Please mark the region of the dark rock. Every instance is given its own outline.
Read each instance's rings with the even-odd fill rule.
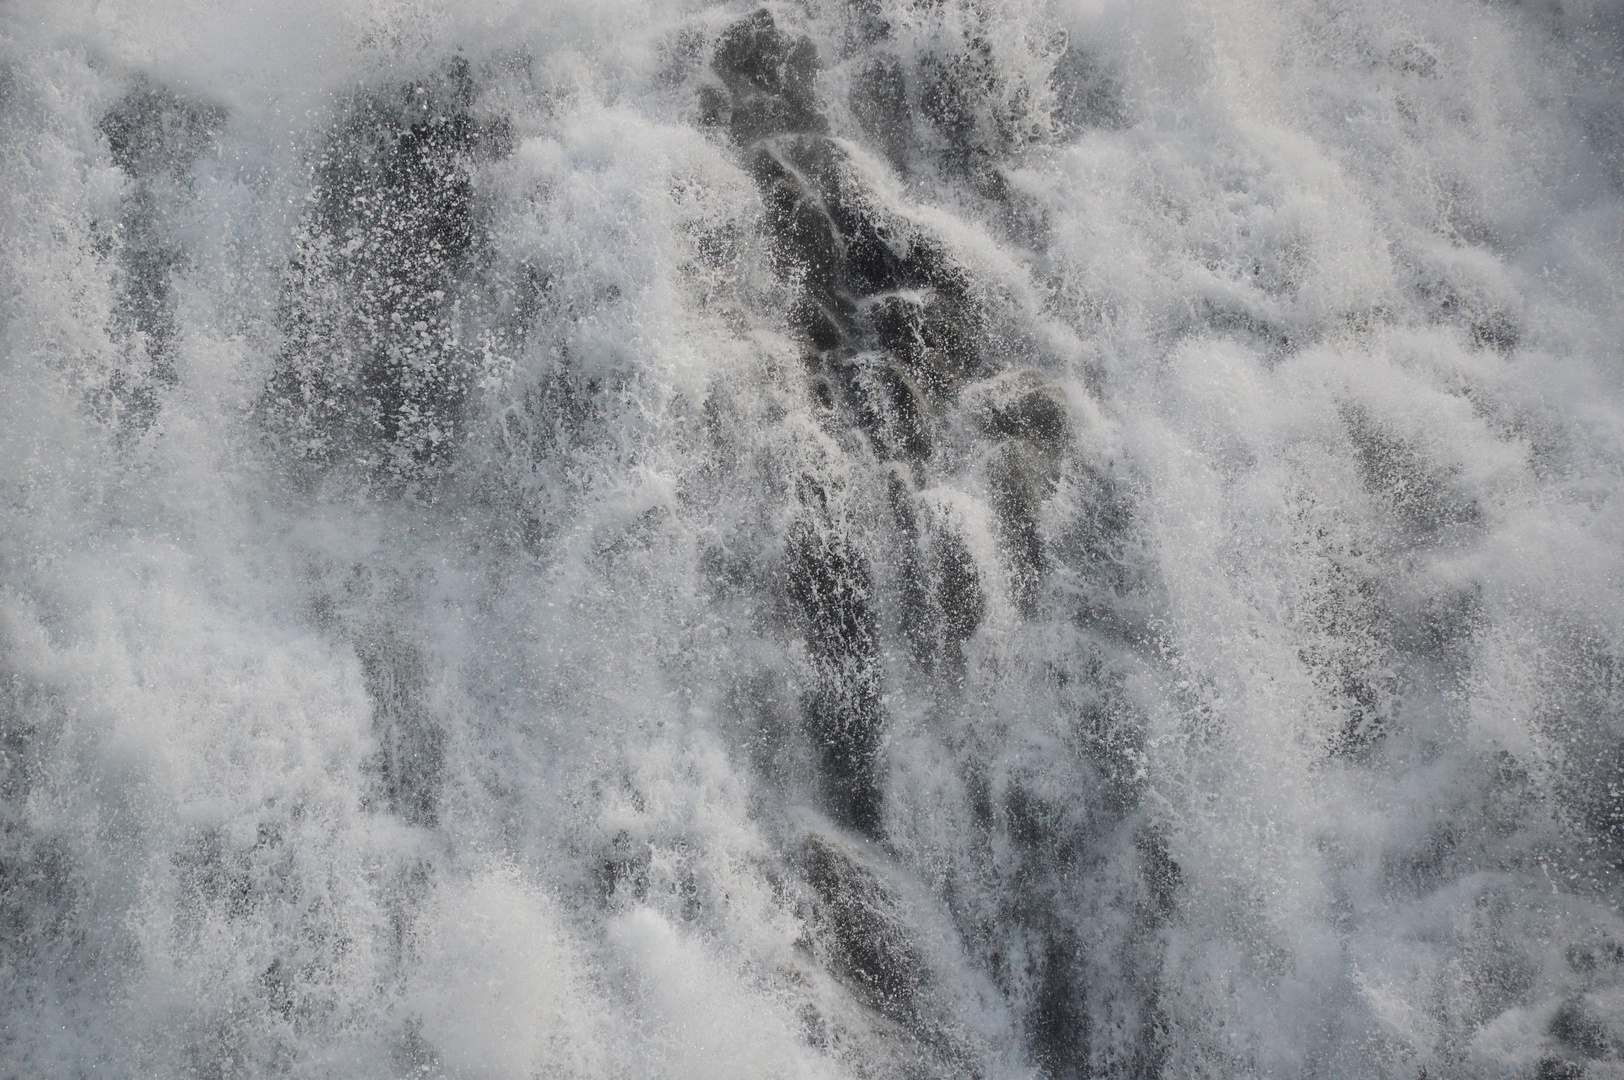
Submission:
[[[979,570],[962,538],[948,527],[938,527],[925,537],[909,534],[910,543],[903,566],[904,626],[914,657],[925,670],[960,676],[965,666],[964,648],[985,617],[986,601]]]
[[[1087,1013],[1087,994],[1077,960],[1082,950],[1071,935],[1058,934],[1049,941],[1042,955],[1039,989],[1026,1019],[1028,1038],[1034,1056],[1048,1080],[1081,1080],[1091,1075],[1089,1069],[1091,1021]]]
[[[1346,405],[1341,411],[1356,453],[1364,482],[1370,491],[1388,500],[1396,516],[1410,531],[1422,538],[1428,538],[1449,526],[1476,524],[1482,516],[1476,503],[1457,494],[1447,482],[1447,473],[1429,464],[1413,445],[1397,436],[1376,420],[1360,405]]]
[[[626,830],[619,830],[612,839],[599,864],[599,900],[606,903],[617,898],[629,901],[641,900],[647,893],[652,854],[649,844],[635,841]]]
[[[978,308],[966,298],[963,284],[948,273],[928,277],[920,273],[922,280],[911,293],[878,296],[867,309],[868,320],[878,343],[895,357],[902,368],[936,400],[945,400],[978,369],[981,359],[977,340],[980,323]]]
[[[716,46],[711,67],[732,95],[731,136],[741,145],[776,135],[793,132],[822,131],[825,125],[815,109],[814,79],[817,67],[816,48],[808,37],[787,35],[778,29],[771,13],[765,7],[723,32]]]
[[[960,538],[951,532],[940,535],[935,546],[935,595],[942,615],[943,655],[950,668],[957,670],[963,666],[963,647],[979,626],[985,614],[986,602],[981,586],[980,574],[969,551]]]
[[[1473,320],[1469,327],[1469,338],[1476,347],[1490,349],[1505,355],[1514,351],[1521,339],[1521,330],[1509,313],[1499,310],[1489,310]]]
[[[70,847],[61,839],[28,827],[8,814],[0,822],[0,933],[8,943],[8,962],[17,970],[27,970],[69,934],[79,893],[78,870]]]
[[[1393,48],[1388,54],[1387,63],[1393,70],[1417,76],[1424,79],[1437,78],[1438,60],[1430,50],[1418,44],[1411,42]]]
[[[1587,944],[1570,945],[1564,954],[1571,969],[1578,974],[1589,975],[1604,969],[1614,967],[1624,967],[1624,944],[1604,940]]]
[[[1606,1057],[1610,1049],[1606,1027],[1602,1021],[1588,1012],[1582,1000],[1570,1000],[1562,1005],[1553,1016],[1548,1027],[1549,1034],[1566,1048],[1575,1053],[1591,1059]]]
[[[831,970],[866,1004],[894,1020],[910,1025],[918,1019],[918,997],[929,980],[919,949],[908,939],[907,921],[896,902],[874,874],[832,844],[816,836],[808,836],[798,852],[799,867],[814,896],[813,921],[818,943]]]
[[[103,117],[97,128],[107,139],[115,165],[132,178],[153,178],[164,174],[178,181],[188,173],[196,159],[212,147],[214,137],[226,120],[225,110],[182,99],[168,90],[140,82]]]
[[[1066,134],[1085,129],[1119,129],[1128,126],[1129,119],[1118,81],[1101,67],[1087,51],[1070,45],[1057,62],[1050,80],[1056,97],[1055,119],[1062,132]]]
[[[225,110],[185,100],[166,90],[140,82],[101,119],[97,129],[107,140],[114,163],[131,180],[114,237],[108,237],[107,250],[117,255],[119,294],[108,331],[121,352],[123,362],[112,374],[104,399],[95,403],[103,414],[117,419],[123,431],[136,435],[151,425],[160,411],[162,391],[176,382],[175,355],[179,332],[172,279],[188,265],[187,251],[167,223],[175,208],[191,197],[193,163],[213,146],[215,134],[225,123]]]
[[[805,638],[816,672],[816,683],[804,702],[805,729],[817,752],[825,806],[832,817],[843,826],[874,837],[881,831],[883,802],[878,766],[883,719],[881,706],[877,619],[872,604],[872,582],[866,558],[847,538],[808,515],[792,527],[785,543],[786,590],[804,620]]]
[[[366,687],[373,704],[372,728],[379,748],[374,765],[385,806],[411,824],[431,827],[437,822],[438,798],[444,765],[444,732],[428,711],[426,667],[419,649],[386,632],[357,641],[356,648]]]
[[[1046,565],[1044,542],[1039,529],[1038,515],[1043,504],[1054,491],[1056,480],[1052,463],[1020,443],[1009,443],[995,458],[989,471],[990,499],[1011,568],[1011,583],[1016,602],[1024,612],[1033,610]]]
[[[825,129],[813,96],[814,51],[807,40],[783,33],[765,9],[725,30],[717,44],[711,66],[730,94],[725,103],[712,88],[700,103],[702,120],[719,123],[724,108],[731,108],[731,137],[750,152],[746,162],[763,195],[774,256],[803,292],[789,313],[792,323],[833,366],[830,374],[880,455],[920,463],[931,454],[927,415],[920,402],[948,395],[977,364],[978,309],[968,301],[967,283],[938,248],[881,215],[838,143],[818,133]],[[907,120],[906,82],[898,61],[880,57],[860,75],[853,89],[853,108],[896,160],[901,160]],[[851,354],[884,353],[883,360],[851,364]]]
[[[887,159],[898,172],[906,172],[908,148],[911,140],[913,121],[907,98],[906,81],[901,62],[891,54],[873,57],[854,77],[849,99],[850,108],[864,134],[877,143]]]
[[[1176,905],[1177,893],[1183,882],[1183,871],[1168,853],[1165,840],[1159,830],[1145,829],[1137,836],[1136,845],[1140,858],[1140,875],[1158,914],[1164,916],[1171,914]]]
[[[473,194],[472,169],[478,163],[510,153],[513,138],[505,122],[479,120],[469,111],[475,91],[468,65],[457,60],[442,76],[406,86],[395,95],[362,99],[335,132],[317,170],[317,194],[289,269],[281,315],[285,344],[267,388],[263,407],[267,425],[288,450],[321,465],[348,455],[366,461],[375,479],[411,483],[431,476],[446,465],[458,441],[474,364],[454,325],[455,295],[476,277],[474,254],[484,243]]]
[[[719,88],[707,85],[701,87],[697,93],[700,122],[708,127],[720,124],[729,111],[727,95]]]
[[[1064,449],[1070,429],[1064,406],[1054,395],[1042,389],[1034,389],[1009,400],[989,403],[983,419],[983,431],[992,436],[1023,439],[1047,453],[1057,453]]]
[[[871,438],[882,457],[901,459],[917,465],[930,456],[931,438],[927,425],[925,407],[912,383],[892,365],[884,363],[859,363],[852,366],[854,397],[860,423]]]
[[[927,56],[921,63],[922,85],[919,102],[922,115],[954,145],[961,148],[976,147],[990,151],[997,141],[986,128],[988,119],[987,103],[996,88],[996,71],[990,43],[984,38],[972,37],[960,53]]]
[[[1445,276],[1433,274],[1421,276],[1414,289],[1433,321],[1463,327],[1472,346],[1509,355],[1521,342],[1522,330],[1517,316],[1504,306]],[[1485,242],[1480,238],[1467,237],[1474,242]]]

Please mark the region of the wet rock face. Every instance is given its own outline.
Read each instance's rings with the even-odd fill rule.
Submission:
[[[1462,498],[1450,488],[1448,473],[1429,463],[1416,448],[1389,431],[1363,408],[1345,407],[1341,412],[1355,450],[1363,480],[1371,493],[1389,502],[1395,516],[1419,539],[1429,539],[1451,526],[1475,525],[1482,514],[1476,504]]]
[[[792,37],[779,31],[770,12],[763,9],[725,31],[716,44],[712,67],[731,94],[730,135],[740,146],[774,135],[792,132],[822,131],[827,126],[816,111],[813,86],[817,63],[816,48],[807,36]]]
[[[1063,135],[1093,128],[1113,130],[1128,127],[1129,118],[1118,81],[1084,50],[1073,46],[1066,49],[1057,63],[1051,80],[1056,96],[1056,120]]]
[[[965,663],[964,648],[981,623],[986,611],[986,601],[982,589],[981,576],[973,558],[961,538],[953,532],[944,530],[936,536],[930,551],[929,590],[934,603],[925,626],[934,631],[927,647],[919,649],[926,659],[927,670],[939,669],[949,673],[961,673]]]
[[[68,845],[56,837],[43,835],[18,820],[0,822],[0,930],[8,944],[8,965],[16,973],[33,973],[47,966],[58,954],[70,947],[78,891],[77,870]]]
[[[968,1078],[988,1075],[990,1058],[977,1036],[943,1012],[941,998],[947,976],[934,966],[929,938],[920,934],[918,913],[867,863],[863,854],[832,837],[811,834],[790,852],[790,867],[805,885],[807,937],[800,943],[868,1013],[867,1021],[886,1047],[882,1057],[859,1064],[860,1075],[890,1075],[925,1078]]]
[[[1080,943],[1066,935],[1057,935],[1047,943],[1037,966],[1041,977],[1033,1005],[1026,1019],[1034,1056],[1049,1080],[1069,1080],[1086,1077],[1090,1046],[1086,991],[1076,958],[1081,949]]]
[[[996,84],[996,72],[990,44],[983,38],[971,38],[961,51],[927,57],[922,66],[923,85],[920,96],[920,106],[925,118],[957,148],[964,152],[989,149],[986,136],[991,133],[981,130],[987,119],[981,104],[992,94]]]
[[[920,457],[929,452],[920,409],[910,384],[892,365],[851,363],[863,334],[858,317],[863,299],[880,289],[894,287],[906,256],[885,241],[839,146],[820,133],[827,127],[815,107],[816,50],[809,38],[783,32],[764,8],[726,30],[715,43],[711,67],[726,93],[711,88],[700,108],[718,123],[726,112],[730,136],[740,148],[766,202],[775,253],[787,274],[799,279],[801,295],[791,318],[811,349],[813,366],[824,369],[820,385],[839,390],[840,400],[875,442],[893,453]],[[803,513],[784,538],[785,588],[798,613],[815,676],[802,704],[804,729],[815,749],[824,807],[840,825],[868,835],[880,835],[883,811],[878,763],[884,722],[880,701],[880,663],[873,577],[866,559],[830,518],[821,482],[814,476],[804,486]]]
[[[815,673],[815,684],[804,700],[804,725],[817,753],[825,807],[839,824],[872,837],[881,833],[883,810],[878,761],[884,720],[880,702],[880,662],[872,580],[867,561],[846,537],[812,514],[793,526],[787,539],[785,559],[788,592],[804,619],[805,638]]]
[[[165,89],[140,82],[108,111],[97,128],[108,144],[114,164],[130,181],[117,223],[101,238],[103,253],[115,257],[120,295],[108,330],[123,359],[94,403],[105,417],[116,420],[126,433],[136,434],[152,425],[160,409],[163,390],[176,384],[175,355],[179,335],[173,279],[188,266],[187,251],[172,226],[177,210],[192,196],[192,168],[199,157],[210,150],[227,117],[224,110],[182,98]]]
[[[781,28],[764,8],[726,30],[716,42],[710,68],[722,86],[701,91],[701,116],[727,127],[764,197],[774,253],[785,275],[799,286],[790,322],[803,336],[818,393],[866,437],[876,456],[920,468],[932,455],[934,414],[981,365],[976,343],[982,319],[966,278],[937,243],[883,211],[840,145],[828,137],[815,100],[817,53],[810,39]],[[879,755],[883,732],[876,605],[870,568],[849,541],[835,537],[816,507],[795,526],[785,544],[785,571],[791,596],[802,614],[808,651],[819,674],[804,704],[805,729],[818,750],[826,807],[839,823],[873,836],[881,826]],[[916,648],[925,663],[961,667],[963,645],[979,623],[984,605],[975,568],[956,539],[948,536],[924,555],[911,551],[918,541],[905,538],[906,592],[923,596],[930,623]],[[881,59],[860,78],[855,91],[857,112],[899,161],[906,143],[907,89],[899,63]]]
[[[413,825],[430,826],[436,824],[444,757],[444,732],[426,709],[427,683],[425,663],[419,650],[385,631],[358,641],[356,649],[368,693],[373,705],[373,731],[379,748],[373,764],[382,801],[389,810]]]
[[[803,291],[792,317],[886,456],[920,460],[929,455],[929,439],[920,423],[903,439],[883,435],[884,417],[925,411],[925,401],[943,399],[979,366],[975,342],[980,320],[965,277],[938,245],[882,212],[838,144],[827,137],[813,95],[817,53],[809,39],[784,33],[765,9],[725,31],[716,45],[711,68],[726,89],[725,99],[713,87],[701,110],[719,117],[730,110],[729,133],[742,150],[766,201],[775,252],[787,272],[798,279]],[[906,89],[900,65],[881,59],[857,81],[858,113],[900,155],[905,141]],[[851,367],[851,358],[859,352],[875,352],[887,374],[864,380]]]
[[[1038,515],[1041,505],[1054,489],[1054,479],[1045,462],[1024,447],[1016,444],[1004,447],[995,459],[990,472],[991,501],[1011,565],[1011,584],[1018,604],[1024,612],[1031,612],[1036,602],[1044,561],[1044,544],[1038,528]]]
[[[798,854],[799,868],[814,895],[813,921],[821,932],[819,936],[830,967],[866,1004],[894,1020],[905,1022],[917,1020],[918,999],[928,980],[922,957],[907,935],[907,923],[899,916],[896,903],[873,873],[827,841],[813,835],[804,841]]]
[[[363,100],[334,132],[316,171],[316,190],[287,279],[282,316],[285,344],[266,395],[267,425],[284,447],[318,465],[346,458],[364,465],[373,478],[392,483],[421,481],[445,467],[457,442],[472,371],[471,347],[458,323],[458,295],[471,286],[476,252],[483,242],[473,191],[472,168],[509,152],[511,141],[505,122],[480,120],[471,112],[476,91],[466,64],[453,63],[444,76],[404,86],[396,94]]]
[[[924,670],[962,679],[967,647],[988,609],[982,571],[956,530],[915,511],[915,494],[962,393],[994,372],[996,359],[986,354],[988,320],[969,274],[936,239],[885,209],[841,144],[828,137],[815,100],[817,52],[807,38],[781,27],[765,8],[725,30],[715,44],[710,68],[716,82],[700,91],[702,120],[726,128],[763,195],[771,247],[784,276],[798,293],[789,320],[802,337],[819,402],[832,419],[860,432],[877,459],[901,463],[890,497],[896,519],[898,584],[909,653]],[[839,537],[816,500],[804,501],[807,508],[784,542],[784,573],[817,675],[803,702],[803,726],[817,750],[825,807],[838,823],[875,837],[881,829],[881,750],[884,732],[876,580],[858,549]],[[982,395],[970,424],[998,446],[990,467],[991,504],[1019,604],[1030,610],[1038,595],[1046,560],[1038,517],[1054,489],[1071,435],[1063,399],[1034,376]],[[900,164],[913,137],[907,77],[897,59],[881,52],[858,71],[850,101],[861,128]],[[989,89],[960,70],[973,56],[934,70],[941,79],[926,82],[926,118],[967,147],[982,135]]]
[[[1020,1022],[1032,1060],[1047,1078],[1156,1076],[1166,1047],[1158,1001],[1164,929],[1179,916],[1186,876],[1162,829],[1147,818],[1142,802],[1144,721],[1104,648],[1096,646],[1046,673],[1060,691],[1054,705],[1067,719],[1066,751],[1046,747],[1042,766],[1009,758],[975,764],[966,776],[976,801],[977,827],[985,830],[996,859],[996,879],[1009,887],[976,920],[960,922]]]
[[[907,96],[906,80],[900,59],[890,55],[881,55],[873,58],[855,77],[850,94],[849,104],[863,132],[881,148],[892,167],[900,173],[907,172],[907,150],[911,138],[913,122]]]
[[[932,50],[921,57],[916,67],[917,107],[924,129],[930,133],[933,155],[938,166],[946,175],[968,183],[971,190],[994,205],[1009,208],[1012,194],[999,158],[1021,143],[1038,136],[1050,121],[1039,121],[1031,108],[1038,87],[1025,83],[1001,63],[990,34],[991,8],[957,33],[944,35]]]
[[[140,83],[104,116],[98,128],[109,143],[114,163],[129,176],[151,181],[166,177],[178,182],[185,176],[196,159],[213,145],[214,136],[227,118],[223,109],[185,100],[164,89]]]
[[[797,511],[781,545],[784,587],[812,668],[812,684],[801,697],[801,724],[814,749],[822,806],[838,826],[879,840],[884,834],[885,740],[883,611],[894,602],[906,657],[948,693],[967,684],[973,640],[989,611],[989,581],[962,523],[918,494],[949,440],[969,437],[985,448],[975,468],[984,470],[987,505],[1012,598],[1024,614],[1039,611],[1051,562],[1042,520],[1069,458],[1074,434],[1064,394],[1031,367],[1002,372],[974,281],[940,241],[885,208],[845,149],[826,135],[814,100],[816,52],[763,10],[729,28],[717,41],[711,67],[717,83],[700,93],[703,120],[726,129],[763,196],[772,251],[796,298],[789,322],[801,337],[820,416],[861,435],[887,486],[889,552],[884,574],[870,565],[862,532],[831,509],[824,477],[803,477]],[[1147,833],[1119,868],[1090,853],[1095,815],[1122,830],[1136,812],[1137,793],[1096,776],[1085,762],[1076,795],[1090,808],[1075,819],[1058,805],[1016,787],[985,813],[990,845],[1013,854],[998,871],[1032,901],[1018,909],[983,913],[997,925],[988,931],[968,916],[959,929],[972,939],[985,932],[990,971],[1004,965],[1006,999],[1025,1030],[1030,1059],[1050,1077],[1154,1075],[1158,1061],[1152,965],[1135,968],[1147,989],[1106,1017],[1110,994],[1094,984],[1112,964],[1080,928],[1099,913],[1080,910],[1074,898],[1081,881],[1131,880],[1128,918],[1147,941],[1176,909],[1182,873],[1159,840]],[[922,1059],[950,1061],[952,1040],[933,1026],[934,985],[896,904],[878,879],[831,839],[810,838],[792,859],[813,897],[810,924],[813,955],[862,1002],[919,1044]],[[994,94],[989,56],[972,50],[923,69],[922,119],[949,140],[949,168],[969,164],[987,138],[1007,140],[987,102]],[[915,136],[906,74],[896,59],[880,53],[857,69],[849,101],[861,130],[901,169]],[[1102,509],[1099,531],[1127,529]]]
[[[990,436],[1025,440],[1042,452],[1053,454],[1062,451],[1069,432],[1069,425],[1062,402],[1041,385],[1020,388],[1017,393],[1001,400],[995,399],[988,402],[978,417],[982,429]]]
[[[945,523],[922,522],[912,496],[901,481],[894,479],[891,492],[892,510],[902,540],[899,554],[900,602],[903,626],[913,658],[928,673],[938,673],[959,682],[964,678],[966,646],[985,617],[987,603],[980,569],[961,535]]]

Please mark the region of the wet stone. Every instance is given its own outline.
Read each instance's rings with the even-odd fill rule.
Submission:
[[[720,124],[728,114],[729,107],[727,95],[720,88],[713,86],[702,86],[697,92],[697,102],[700,122],[709,128]]]
[[[883,832],[884,797],[878,763],[883,725],[878,679],[868,672],[849,672],[833,678],[824,677],[803,703],[806,731],[817,750],[822,799],[825,810],[840,825],[862,835],[877,839]]]
[[[917,464],[930,457],[931,443],[924,406],[912,383],[892,366],[881,362],[855,366],[854,376],[857,392],[854,396],[860,413],[860,421],[884,457],[899,459]]]
[[[963,646],[972,637],[984,618],[986,607],[980,576],[973,559],[963,541],[956,534],[946,533],[938,539],[935,552],[935,594],[942,616],[943,655],[950,668],[961,669],[964,663]]]
[[[1476,347],[1495,351],[1505,355],[1514,351],[1521,339],[1521,332],[1516,322],[1508,313],[1501,311],[1489,311],[1473,321],[1469,328],[1469,337]]]
[[[909,549],[902,568],[904,596],[904,626],[913,656],[926,671],[962,676],[965,661],[964,648],[984,620],[987,605],[980,573],[964,540],[949,528],[938,528],[922,540],[922,550]]]
[[[1462,326],[1472,346],[1508,355],[1515,351],[1522,339],[1522,329],[1516,316],[1499,304],[1446,278],[1429,278],[1416,283],[1417,297],[1430,309],[1430,316],[1434,321]]]
[[[1035,602],[1046,564],[1045,546],[1039,529],[1038,516],[1043,504],[1053,492],[1056,482],[1053,464],[1021,444],[1012,443],[1005,446],[994,460],[989,471],[991,502],[1011,568],[1011,583],[1017,604],[1029,611]]]
[[[851,20],[850,32],[854,40],[853,45],[857,47],[879,43],[890,38],[893,29],[889,20],[885,18],[883,6],[879,0],[850,0],[846,6],[848,16]]]
[[[817,60],[809,42],[783,33],[765,8],[723,32],[716,45],[711,68],[729,91],[726,102],[714,88],[704,93],[699,110],[704,123],[720,123],[724,108],[731,109],[730,134],[748,152],[746,163],[763,195],[775,258],[803,292],[790,311],[790,321],[827,362],[832,383],[839,386],[855,420],[881,457],[921,464],[931,453],[930,417],[922,402],[944,398],[977,366],[978,313],[961,275],[938,247],[883,216],[838,143],[822,135],[823,121],[815,112],[813,77]],[[853,107],[865,127],[900,163],[906,139],[907,85],[899,61],[881,56],[859,74],[852,92]]]
[[[1351,405],[1342,408],[1342,417],[1347,426],[1366,486],[1372,492],[1389,500],[1398,518],[1416,535],[1427,538],[1450,526],[1478,524],[1482,514],[1475,502],[1462,498],[1447,483],[1447,474],[1427,461],[1415,447],[1390,431],[1360,406]]]
[[[799,869],[814,895],[813,921],[816,935],[831,969],[869,1006],[904,1024],[916,1020],[918,999],[929,978],[920,953],[907,936],[907,923],[896,902],[873,873],[831,843],[815,836],[808,836],[798,852]]]
[[[634,840],[626,830],[619,830],[611,841],[599,864],[598,873],[599,902],[608,903],[618,898],[627,901],[641,900],[647,893],[652,856],[649,845]]]
[[[980,324],[974,304],[967,302],[958,283],[939,276],[924,287],[928,290],[908,295],[881,296],[867,310],[868,321],[879,344],[897,358],[898,363],[936,399],[946,399],[976,371],[981,363],[975,337]]]
[[[850,108],[864,134],[876,143],[892,166],[900,172],[906,172],[908,146],[911,140],[913,121],[907,98],[906,80],[900,60],[890,54],[873,57],[855,76],[849,98]]]
[[[770,11],[764,8],[726,30],[717,41],[711,67],[732,95],[731,137],[741,145],[779,134],[822,130],[825,124],[815,109],[814,80],[817,67],[816,47],[805,35],[791,36],[779,30]]]
[[[279,956],[270,965],[257,979],[257,991],[271,1010],[285,1021],[291,1020],[297,1006],[297,988],[295,978]]]
[[[1089,129],[1115,130],[1128,126],[1129,120],[1119,83],[1086,50],[1070,45],[1057,62],[1050,80],[1056,96],[1055,119],[1063,134]]]
[[[809,298],[827,309],[840,305],[842,290],[840,286],[841,240],[836,226],[825,209],[824,193],[809,189],[803,176],[821,163],[812,156],[829,148],[820,140],[809,149],[803,148],[793,165],[774,151],[762,148],[751,158],[751,169],[766,202],[774,249],[783,264],[801,273]]]
[[[1080,945],[1069,935],[1052,937],[1042,956],[1041,979],[1035,1000],[1027,1016],[1028,1038],[1035,1057],[1049,1080],[1082,1080],[1090,1075],[1088,1068],[1090,1052],[1090,1019],[1087,1013],[1087,993],[1076,960],[1081,951]]]
[[[225,109],[185,100],[165,89],[141,82],[109,110],[97,127],[108,143],[115,165],[131,178],[151,178],[166,174],[175,179],[185,176],[197,158],[212,147],[215,134],[225,123]]]
[[[1428,48],[1413,42],[1407,42],[1390,50],[1386,61],[1393,70],[1413,75],[1425,79],[1435,78],[1438,73],[1438,59]]]
[[[805,729],[817,753],[825,809],[843,826],[872,837],[881,831],[883,803],[878,762],[884,718],[881,706],[877,618],[872,605],[873,587],[867,560],[845,536],[805,518],[792,527],[785,546],[786,591],[803,618],[805,639],[815,669],[815,684],[803,703]]]
[[[1604,940],[1595,942],[1571,945],[1565,951],[1565,958],[1570,968],[1576,973],[1583,975],[1591,975],[1614,968],[1624,968],[1624,944]]]
[[[1063,450],[1069,427],[1063,404],[1043,390],[1033,390],[1011,401],[990,405],[984,423],[984,430],[992,436],[1024,439],[1051,453]]]
[[[78,890],[76,880],[77,872],[69,845],[56,836],[42,835],[15,820],[0,820],[0,932],[13,954],[9,962],[21,971],[29,968],[56,944],[63,941],[71,927]]]
[[[356,643],[366,688],[373,704],[373,728],[379,749],[374,765],[384,805],[412,825],[431,826],[438,820],[438,798],[444,763],[444,732],[426,708],[427,685],[426,668],[420,650],[385,633]]]
[[[1593,842],[1609,852],[1616,865],[1624,866],[1624,782],[1624,737],[1603,740],[1603,746],[1591,754],[1591,761],[1573,799]]]
[[[1141,832],[1135,843],[1140,857],[1140,874],[1158,915],[1164,917],[1172,913],[1176,905],[1178,891],[1183,882],[1183,870],[1167,851],[1165,839],[1159,831],[1147,829]]]
[[[970,40],[962,51],[952,54],[927,56],[921,65],[922,86],[919,103],[921,111],[928,121],[954,144],[964,149],[983,141],[982,120],[988,100],[994,95],[996,79],[995,68],[990,42],[978,36]]]
[[[786,543],[786,568],[789,594],[799,607],[807,623],[807,640],[815,657],[830,660],[848,659],[861,663],[873,658],[877,649],[877,622],[871,606],[872,584],[866,559],[848,539],[836,532],[819,528],[805,519],[792,528]]]
[[[314,462],[325,464],[347,453],[370,463],[373,478],[392,483],[418,481],[444,468],[458,443],[474,362],[458,335],[455,302],[477,277],[474,255],[485,243],[471,180],[474,166],[510,153],[512,138],[505,121],[477,119],[470,111],[475,90],[467,65],[457,60],[440,75],[358,102],[350,117],[336,128],[317,170],[317,193],[287,277],[281,316],[285,344],[267,389],[264,407],[267,425],[286,448]]]
[[[444,1076],[440,1053],[421,1033],[421,1021],[414,1018],[404,1024],[401,1036],[390,1054],[393,1064],[403,1076],[414,1078],[432,1078],[436,1080]]]
[[[108,238],[108,249],[116,254],[120,292],[109,327],[111,337],[121,350],[123,362],[113,373],[99,412],[116,418],[124,432],[136,434],[147,429],[158,416],[164,389],[176,384],[175,355],[179,334],[173,280],[188,264],[188,252],[168,223],[177,208],[193,196],[192,170],[198,158],[213,147],[215,135],[227,120],[225,110],[181,98],[165,89],[141,81],[104,115],[98,126],[116,166],[130,181],[114,236]]]

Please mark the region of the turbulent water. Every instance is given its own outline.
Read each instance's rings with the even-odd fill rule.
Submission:
[[[1624,8],[1612,0],[803,0],[760,4],[599,0],[9,1],[0,24],[0,1077],[538,1078],[1624,1078]]]

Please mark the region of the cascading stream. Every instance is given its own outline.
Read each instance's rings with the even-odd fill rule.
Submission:
[[[1624,379],[1624,15],[1608,0],[1385,0],[1356,7],[1315,0],[334,3],[64,4],[0,17],[0,1077],[1224,1077],[1624,1077]]]

